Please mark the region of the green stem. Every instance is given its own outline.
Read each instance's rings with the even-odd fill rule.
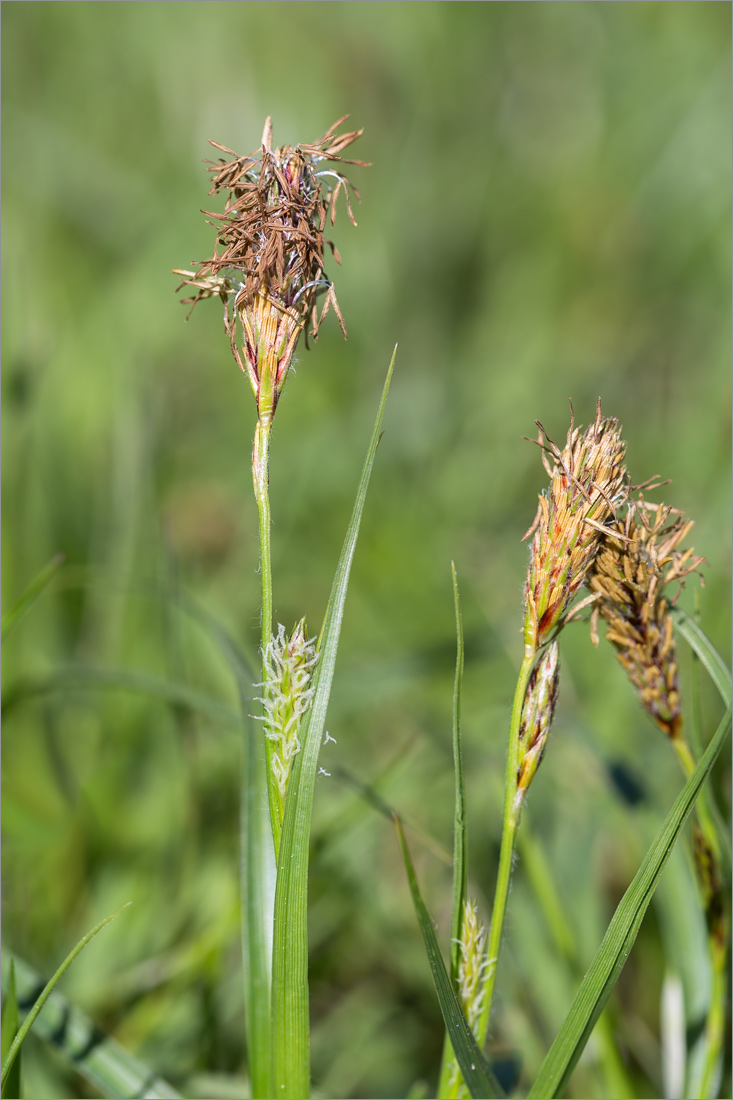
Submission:
[[[269,494],[269,444],[272,420],[260,418],[257,422],[254,441],[252,467],[254,491],[259,513],[260,568],[261,590],[261,647],[263,692],[267,693],[266,680],[267,672],[265,654],[272,635],[273,604],[272,593],[271,544],[271,516]],[[268,799],[276,860],[279,852],[282,823],[280,799],[272,768],[274,744],[269,738],[265,742]]]
[[[271,742],[266,739],[263,754],[261,730],[258,723],[250,723],[245,749],[241,818],[242,834],[241,856],[242,906],[243,910],[242,937],[248,1059],[252,1097],[263,1098],[271,1096],[271,1042],[270,1025],[273,909],[275,882],[275,857],[272,845],[279,816],[273,813],[271,757]],[[255,432],[252,465],[254,491],[259,513],[261,596],[261,650],[263,661],[262,681],[265,681],[264,656],[271,635],[272,613],[272,578],[271,573],[269,479],[268,472],[270,421],[258,420]]]
[[[488,963],[484,988],[484,1002],[476,1036],[479,1047],[484,1043],[488,1031],[498,959],[508,898],[513,856],[521,808],[516,803],[518,766],[519,762],[519,734],[524,698],[536,651],[530,647],[526,647],[517,682],[512,710],[507,758],[503,828],[498,871],[487,950]]]

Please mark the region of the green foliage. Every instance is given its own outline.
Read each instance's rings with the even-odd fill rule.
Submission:
[[[3,993],[2,1016],[2,1033],[1,1058],[4,1065],[19,1030],[19,1017],[14,960],[10,961],[7,985]],[[21,1062],[21,1051],[19,1043],[15,1057],[3,1079],[1,1093],[2,1097],[21,1097],[21,1080],[20,1074]]]
[[[401,350],[350,586],[322,764],[315,788],[309,918],[313,1079],[325,1095],[405,1096],[417,1080],[433,1095],[444,1029],[390,826],[354,790],[354,778],[411,823],[415,863],[446,959],[451,935],[451,699],[455,669],[449,560],[461,576],[465,669],[461,700],[467,814],[471,822],[468,885],[488,914],[496,869],[507,722],[520,650],[518,620],[529,527],[544,478],[536,448],[523,441],[539,416],[553,439],[563,440],[571,395],[579,423],[588,423],[597,400],[623,423],[634,480],[658,473],[672,482],[655,496],[695,518],[694,547],[707,558],[699,621],[725,659],[730,655],[730,6],[722,4],[87,4],[8,4],[3,11],[3,598],[11,609],[57,553],[66,559],[9,636],[4,652],[3,805],[3,936],[45,976],[99,913],[136,903],[65,975],[65,994],[115,1040],[188,1095],[223,1093],[246,1074],[239,933],[238,808],[243,732],[239,713],[255,709],[219,648],[233,637],[251,666],[258,666],[257,516],[248,465],[255,411],[249,384],[233,364],[216,305],[185,320],[169,270],[209,254],[207,138],[250,150],[271,113],[277,142],[312,140],[345,111],[364,132],[359,153],[374,166],[350,172],[364,199],[337,236],[344,267],[328,261],[350,337],[327,319],[315,347],[299,349],[274,425],[271,487],[277,622],[320,621],[328,595],[378,394],[383,360],[397,339]],[[583,971],[682,785],[668,745],[640,711],[610,650],[590,647],[584,625],[563,632],[563,680],[551,743],[527,805],[561,895]],[[538,913],[520,858],[515,869],[492,1023],[491,1058],[522,1064],[520,1090],[533,1081],[576,992],[575,975]],[[661,1095],[663,1027],[659,1005],[668,949],[669,902],[658,892],[607,1011],[637,1095]],[[27,1043],[22,1066],[27,1096],[79,1096],[85,1085],[39,1044]],[[591,1047],[568,1085],[573,1096],[603,1096]],[[721,704],[704,676],[699,697],[704,733],[718,725]],[[729,833],[728,748],[711,774]],[[704,927],[685,929],[690,958],[705,953]],[[688,702],[694,671],[681,644],[683,698]],[[692,581],[679,604],[692,611]]]

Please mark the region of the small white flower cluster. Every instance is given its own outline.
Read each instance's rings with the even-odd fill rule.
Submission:
[[[458,973],[459,996],[470,1027],[475,1030],[483,1007],[485,984],[483,980],[488,961],[485,954],[486,948],[487,931],[483,923],[479,920],[476,903],[466,898],[460,948],[460,957]]]
[[[272,636],[265,652],[266,679],[260,686],[264,688],[262,702],[265,712],[261,719],[265,722],[266,737],[275,743],[271,759],[271,766],[281,799],[284,801],[293,760],[300,750],[299,732],[301,719],[311,705],[313,694],[311,683],[313,669],[318,657],[315,641],[306,637],[305,620],[301,620],[287,638],[284,626],[279,625],[277,634]]]

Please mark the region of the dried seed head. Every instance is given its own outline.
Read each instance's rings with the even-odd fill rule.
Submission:
[[[550,489],[540,496],[537,515],[525,538],[534,535],[525,592],[526,605],[524,632],[526,650],[532,654],[565,619],[571,603],[584,581],[593,563],[607,522],[614,516],[616,507],[625,501],[628,490],[626,469],[624,464],[625,448],[616,419],[602,417],[599,398],[594,422],[583,432],[571,422],[566,444],[562,451],[550,440],[541,424],[537,422],[540,432],[538,443],[543,449],[543,461],[551,479]]]
[[[645,709],[670,738],[681,736],[681,711],[678,682],[678,666],[669,597],[664,589],[675,580],[682,585],[686,576],[698,570],[704,559],[695,556],[692,548],[680,552],[678,548],[693,525],[678,511],[663,505],[655,506],[640,499],[631,503],[625,521],[616,520],[606,537],[586,582],[595,599],[593,636],[597,642],[596,623],[599,615],[607,624],[606,638],[613,644],[617,655]]]
[[[559,647],[556,640],[549,644],[532,671],[525,696],[519,731],[519,748],[517,778],[517,792],[515,798],[515,812],[520,807],[544,754],[554,714],[557,697],[559,678]]]
[[[362,131],[335,133],[348,116],[342,117],[317,142],[273,149],[271,119],[266,121],[261,148],[242,158],[218,142],[210,142],[228,157],[210,165],[213,180],[209,194],[228,192],[223,214],[204,211],[218,229],[213,257],[198,264],[195,271],[176,270],[184,278],[180,286],[194,286],[197,294],[183,301],[194,304],[217,294],[225,304],[225,324],[235,360],[248,375],[257,401],[259,418],[265,423],[272,419],[298,338],[310,318],[313,338],[328,309],[332,306],[346,335],[334,288],[324,272],[324,248],[327,244],[338,263],[338,250],[323,233],[328,215],[334,224],[338,194],[343,191],[351,221],[355,225],[346,178],[335,169],[317,170],[320,161],[339,162],[366,166],[366,162],[342,159],[341,152],[361,135]],[[316,305],[318,295],[326,294],[319,314]]]
[[[299,732],[302,718],[311,705],[313,693],[311,678],[317,655],[315,642],[307,638],[304,618],[294,628],[288,638],[283,626],[279,624],[278,633],[272,636],[264,656],[266,678],[262,685],[264,689],[262,700],[265,711],[264,720],[266,737],[273,743],[271,765],[280,797],[282,814],[293,760],[300,750]]]

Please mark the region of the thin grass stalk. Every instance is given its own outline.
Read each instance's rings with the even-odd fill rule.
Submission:
[[[512,866],[520,809],[516,803],[518,766],[519,762],[519,734],[523,705],[534,658],[534,652],[527,647],[519,672],[512,710],[507,757],[503,827],[498,872],[487,949],[487,962],[483,1006],[476,1037],[480,1047],[484,1042],[488,1032],[498,959],[508,898]]]
[[[455,564],[451,562],[456,626],[456,662],[453,704],[453,749],[455,784],[452,918],[450,956],[450,975],[453,986],[458,992],[458,973],[467,889],[466,819],[465,790],[461,742],[461,705],[464,659],[464,642],[460,599]],[[452,1082],[462,1083],[462,1077],[458,1076],[459,1066],[450,1040],[446,1032],[442,1054],[437,1097],[450,1100],[459,1090],[452,1087]]]
[[[263,693],[267,693],[268,673],[266,655],[272,632],[273,611],[271,549],[271,514],[269,494],[269,445],[272,422],[270,418],[261,416],[256,423],[252,467],[254,492],[258,508],[259,524],[261,598],[261,648]],[[272,763],[274,745],[271,740],[265,739],[267,794],[276,859],[279,851],[282,827],[279,796]]]

